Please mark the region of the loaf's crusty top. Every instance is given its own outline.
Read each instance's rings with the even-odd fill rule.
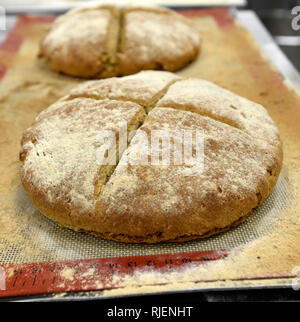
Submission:
[[[159,69],[173,71],[183,67],[195,58],[199,52],[200,42],[199,32],[195,28],[190,20],[170,10],[157,7],[136,7],[132,6],[120,8],[108,5],[99,5],[73,10],[58,18],[42,41],[40,48],[40,56],[44,56],[48,61],[51,68],[57,71],[73,76],[87,78],[100,78],[133,74],[141,70],[150,69]]]
[[[277,128],[265,109],[261,106],[204,80],[188,78],[184,79],[169,72],[145,71],[131,76],[86,82],[38,115],[33,125],[24,133],[20,157],[22,161],[21,177],[24,186],[35,205],[46,215],[62,225],[102,237],[120,241],[133,242],[183,241],[208,236],[228,229],[246,219],[267,197],[274,187],[280,172],[282,161],[282,148]],[[170,164],[151,163],[149,144],[156,131],[183,133],[187,130],[203,132],[204,164],[203,171],[191,175],[191,164],[177,164],[172,158]],[[97,138],[99,131],[110,130],[117,134],[116,146],[120,146],[120,122],[126,122],[128,131],[128,147],[124,146],[115,157],[115,164],[101,165],[96,162],[97,151],[105,149],[108,154],[113,147],[110,142],[100,142]],[[170,140],[171,151],[176,145],[176,136]],[[194,139],[190,145],[194,154],[196,148]],[[147,162],[127,162],[136,158]]]
[[[105,143],[96,141],[99,129],[104,130],[118,131],[118,124],[125,121],[130,126],[134,127],[133,123],[139,124],[143,119],[145,114],[144,109],[135,103],[110,100],[98,100],[78,98],[71,101],[58,102],[38,115],[34,124],[23,135],[21,156],[26,158],[23,169],[23,174],[31,183],[35,189],[47,193],[48,202],[55,202],[66,199],[74,207],[83,207],[91,210],[94,202],[95,181],[100,170],[101,170],[96,161],[96,151]]]

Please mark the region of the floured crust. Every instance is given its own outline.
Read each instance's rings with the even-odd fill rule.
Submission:
[[[96,210],[103,219],[101,226],[108,233],[116,234],[121,229],[114,223],[122,222],[122,234],[129,236],[141,236],[158,234],[162,240],[172,240],[182,236],[205,236],[214,229],[221,230],[233,223],[238,221],[261,203],[269,194],[273,187],[266,169],[271,169],[277,174],[279,173],[277,157],[279,152],[277,147],[272,147],[262,140],[255,140],[247,134],[230,126],[190,112],[176,110],[168,108],[153,108],[140,130],[148,133],[152,130],[162,130],[203,129],[205,149],[204,172],[196,175],[189,175],[188,168],[184,166],[177,166],[172,164],[168,166],[122,165],[123,157],[129,158],[137,152],[150,157],[144,137],[142,133],[138,133],[121,159],[119,164],[96,203]]]
[[[162,73],[159,71],[146,71],[148,72],[143,72],[126,77],[106,79],[100,82],[98,81],[91,81],[85,82],[74,88],[68,96],[67,99],[72,99],[78,97],[85,97],[97,99],[104,99],[106,98],[118,100],[128,100],[141,105],[149,111],[154,105],[165,93],[165,92],[172,84],[181,79],[178,75],[171,73]]]
[[[112,7],[104,7],[102,8],[96,8],[73,12],[67,14],[59,17],[54,23],[51,29],[41,43],[40,50],[40,56],[46,57],[49,63],[50,68],[72,76],[80,76],[86,78],[94,77],[100,73],[105,71],[105,66],[110,62],[109,49],[112,45],[110,35],[112,29],[111,24],[115,24],[118,11]]]
[[[184,80],[168,72],[146,71],[132,76],[125,77],[120,80],[115,78],[81,84],[65,97],[42,112],[23,136],[20,158],[23,162],[21,173],[22,182],[31,199],[40,211],[63,226],[113,240],[128,242],[184,241],[208,236],[228,229],[245,220],[268,196],[276,183],[282,164],[282,150],[277,128],[263,107],[205,81],[190,79]],[[189,130],[201,130],[204,135],[204,167],[202,172],[190,176],[189,166],[171,163],[167,165],[134,164],[123,162],[135,155],[150,160],[147,144],[154,130],[178,131]],[[96,141],[97,132],[106,129],[117,131],[119,121],[127,121],[129,131],[139,129],[131,139],[128,147],[120,152],[115,167],[100,166],[95,162],[96,149],[101,147]],[[181,87],[186,81],[194,83],[192,97],[183,95],[185,86]],[[238,113],[242,113],[246,116],[240,123]],[[145,85],[150,77],[149,89],[145,92]],[[229,112],[228,105],[234,105],[233,114]]]
[[[40,50],[40,55],[48,60],[50,68],[68,75],[86,78],[101,78],[133,74],[141,70],[150,69],[160,69],[170,71],[174,71],[183,67],[191,61],[195,59],[199,52],[200,42],[199,32],[195,28],[191,21],[170,10],[156,7],[131,7],[118,8],[114,6],[102,5],[73,10],[57,19],[41,43]]]
[[[260,105],[238,95],[233,95],[233,93],[210,82],[196,78],[182,80],[177,82],[169,88],[168,92],[157,104],[158,107],[170,107],[183,110],[191,111],[212,118],[241,130],[256,138],[266,140],[270,143],[276,145],[280,145],[279,133],[274,123],[265,109]]]
[[[117,56],[118,62],[118,75],[126,75],[135,73],[143,69],[161,69],[169,71],[175,71],[183,67],[189,62],[195,59],[199,50],[199,37],[198,33],[194,31],[190,22],[186,19],[173,12],[166,10],[148,10],[140,8],[132,9],[124,9],[123,25],[122,32],[122,39],[120,51]]]
[[[145,113],[143,108],[132,102],[123,102],[111,100],[98,100],[78,98],[71,101],[61,101],[54,104],[38,115],[33,125],[24,133],[22,141],[21,160],[25,159],[25,163],[21,173],[30,186],[46,196],[42,197],[52,206],[58,202],[62,208],[66,207],[71,209],[76,208],[82,213],[92,211],[94,205],[95,183],[101,184],[98,179],[101,171],[109,171],[105,165],[101,166],[96,162],[96,152],[106,145],[96,138],[100,130],[112,131],[117,134],[119,130],[118,125],[122,122],[126,122],[131,130],[136,129],[144,119]],[[107,146],[108,151],[111,146]],[[119,162],[116,158],[115,163]]]

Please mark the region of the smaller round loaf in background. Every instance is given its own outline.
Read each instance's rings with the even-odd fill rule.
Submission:
[[[110,5],[96,5],[73,10],[57,18],[50,30],[41,42],[39,57],[45,57],[51,69],[72,76],[84,78],[102,78],[116,76],[122,76],[136,73],[142,70],[156,69],[170,71],[175,71],[185,66],[196,58],[199,52],[200,44],[199,31],[194,27],[193,22],[171,10],[157,7],[135,7],[131,6],[120,8]]]

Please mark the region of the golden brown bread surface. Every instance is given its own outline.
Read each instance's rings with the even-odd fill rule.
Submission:
[[[204,237],[226,230],[246,219],[270,194],[280,173],[282,162],[282,149],[277,127],[263,107],[206,81],[198,79],[184,79],[168,72],[146,71],[131,76],[86,82],[80,85],[63,98],[38,115],[33,125],[24,133],[20,155],[22,162],[21,176],[24,187],[35,205],[46,215],[62,225],[79,231],[83,231],[105,238],[127,242],[183,241]],[[166,134],[173,131],[202,131],[204,138],[204,170],[194,175],[190,175],[190,166],[173,162],[169,164],[158,164],[125,162],[137,156],[147,160],[151,159],[150,151],[147,146],[154,132],[163,130]],[[100,130],[109,130],[116,134],[118,147],[119,143],[119,123],[127,122],[128,132],[138,129],[131,138],[128,147],[124,146],[116,157],[114,165],[99,165],[96,161],[97,150],[112,150],[112,145],[96,140]]]
[[[133,74],[141,70],[158,69],[173,71],[180,69],[196,58],[199,51],[200,43],[199,33],[188,19],[170,10],[157,7],[130,7],[118,8],[114,6],[98,5],[73,10],[58,18],[42,41],[39,54],[47,59],[51,68],[57,71],[73,76],[87,78],[100,78]]]

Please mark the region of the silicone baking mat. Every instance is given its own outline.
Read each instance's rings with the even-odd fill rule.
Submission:
[[[172,243],[151,245],[118,243],[97,238],[62,228],[42,215],[32,204],[20,183],[18,156],[22,132],[29,126],[37,113],[68,92],[79,80],[58,74],[49,70],[43,61],[37,59],[39,41],[55,18],[46,16],[20,16],[14,28],[0,48],[0,114],[1,147],[0,169],[1,173],[0,192],[0,278],[5,274],[5,290],[0,291],[0,297],[39,293],[88,290],[118,289],[117,281],[112,282],[117,273],[132,275],[135,270],[149,268],[163,271],[167,268],[169,273],[181,267],[223,260],[237,250],[242,253],[258,241],[273,240],[270,236],[276,235],[279,225],[289,231],[282,216],[287,216],[295,228],[299,227],[299,220],[289,212],[298,208],[294,204],[299,189],[291,180],[299,169],[295,155],[295,147],[290,146],[290,138],[295,136],[294,128],[300,109],[300,98],[294,91],[286,86],[282,77],[263,56],[258,46],[249,34],[234,20],[226,9],[199,10],[180,11],[185,15],[194,19],[203,36],[203,50],[198,60],[178,73],[183,75],[205,78],[264,105],[279,126],[284,144],[286,143],[284,167],[274,191],[253,216],[240,226],[230,231],[207,239],[181,243]],[[242,280],[270,277],[276,278],[296,276],[292,269],[300,264],[299,239],[293,230],[285,238],[291,242],[284,250],[292,256],[282,265],[276,265],[273,259],[266,258],[262,265],[265,269],[257,268],[249,255],[249,267],[253,267],[250,273],[246,271],[230,276],[227,271],[223,274],[200,275],[188,280],[218,281],[223,279]],[[265,251],[260,244],[255,251],[256,258],[261,258]],[[164,284],[173,284],[173,280]]]

